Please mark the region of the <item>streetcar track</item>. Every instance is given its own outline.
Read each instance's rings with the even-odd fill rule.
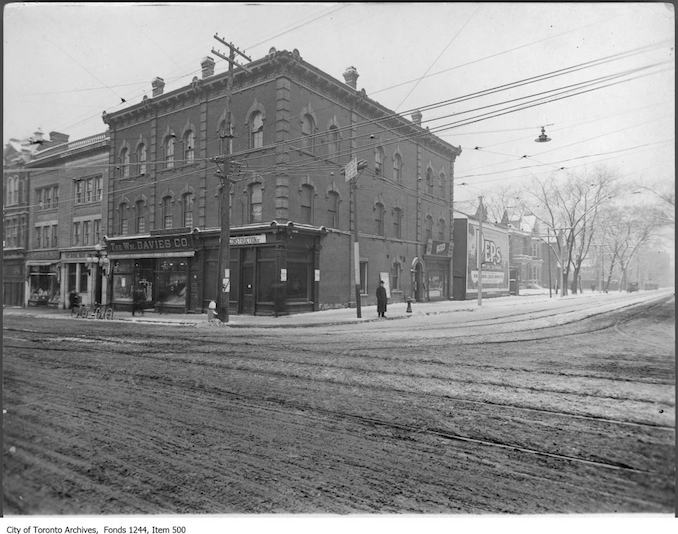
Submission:
[[[383,375],[446,382],[452,382],[465,384],[495,386],[517,390],[525,390],[543,394],[553,393],[578,397],[589,397],[603,399],[635,402],[656,405],[656,401],[637,398],[594,394],[596,393],[579,393],[572,391],[550,388],[539,388],[528,386],[520,386],[499,382],[457,378],[445,376],[430,376],[396,371],[367,369],[348,366],[337,366],[332,364],[319,366],[312,363],[304,363],[294,362],[298,365],[304,365],[320,371],[324,368],[329,368],[354,371],[362,373],[369,372],[374,375]],[[341,381],[335,378],[319,377],[274,370],[266,370],[244,365],[230,365],[224,362],[213,362],[189,360],[183,357],[182,353],[172,353],[180,356],[172,360],[173,363],[186,363],[202,367],[215,367],[228,370],[253,373],[265,376],[275,376],[312,382],[324,382],[349,386],[368,388],[381,388],[405,391],[378,384],[368,384],[357,382]],[[71,363],[71,367],[81,369],[94,369],[98,367],[92,365]],[[167,362],[164,357],[145,354],[144,358]],[[250,359],[248,355],[243,353],[236,356],[244,360]],[[446,395],[427,391],[428,395],[444,396]],[[168,352],[162,352],[162,356],[167,356]],[[86,350],[78,352],[88,353]],[[73,350],[62,349],[69,352]]]

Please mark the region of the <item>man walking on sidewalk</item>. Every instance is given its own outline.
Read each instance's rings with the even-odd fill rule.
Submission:
[[[385,314],[387,307],[387,297],[386,290],[384,286],[384,281],[380,279],[379,285],[376,291],[377,303],[377,307],[378,317],[382,317],[385,318]]]

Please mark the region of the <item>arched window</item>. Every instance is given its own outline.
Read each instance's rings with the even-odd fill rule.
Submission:
[[[383,147],[377,147],[375,150],[375,175],[379,176],[383,176],[383,172],[384,152]]]
[[[195,136],[193,131],[190,130],[185,133],[184,138],[184,164],[190,164],[194,162],[194,154],[195,140]]]
[[[219,149],[221,155],[230,154],[233,152],[233,126],[229,126],[226,120],[221,121],[217,134],[219,138]]]
[[[445,187],[446,177],[444,172],[441,172],[439,176],[440,182],[439,181],[440,193],[440,198],[443,199],[445,198]]]
[[[402,265],[398,262],[394,262],[392,266],[390,279],[391,285],[391,290],[399,290],[401,289],[400,285],[401,281]]]
[[[137,153],[138,171],[139,175],[145,175],[147,172],[147,154],[145,144],[141,143],[137,148]]]
[[[425,223],[425,242],[427,242],[432,239],[433,219],[429,214],[426,218]]]
[[[182,210],[183,226],[189,228],[193,226],[193,210],[194,198],[192,193],[185,193],[182,198]]]
[[[310,184],[305,184],[301,186],[300,197],[300,222],[308,224],[312,224],[313,206],[313,188]]]
[[[302,131],[302,148],[312,153],[314,152],[315,144],[315,139],[314,135],[315,129],[315,124],[313,118],[310,114],[305,114],[302,119],[301,129]]]
[[[253,113],[250,117],[250,148],[261,148],[263,145],[263,114],[257,111]]]
[[[167,169],[174,168],[174,155],[175,141],[175,137],[173,134],[168,136],[165,140],[165,164]]]
[[[445,219],[441,218],[440,218],[438,222],[438,241],[444,242],[446,239],[445,233],[446,231],[446,223]]]
[[[330,158],[335,159],[339,156],[340,152],[340,136],[339,131],[336,125],[331,125],[329,128],[329,141],[328,152]]]
[[[128,178],[130,175],[130,157],[128,148],[123,148],[120,153],[120,166],[121,176],[124,178]]]
[[[396,153],[393,158],[393,179],[399,183],[402,181],[402,159],[400,155]]]
[[[402,239],[402,220],[403,214],[401,208],[394,208],[393,213],[393,217],[394,237],[398,239]]]
[[[14,183],[15,179],[14,177],[10,177],[7,182],[6,191],[6,205],[13,205],[14,203]]]
[[[142,199],[136,202],[136,219],[135,232],[139,234],[144,233],[146,230],[145,207],[145,203]]]
[[[384,236],[384,206],[381,202],[375,204],[375,216],[376,230],[376,234],[380,236]]]
[[[426,183],[427,193],[432,195],[433,193],[434,186],[433,181],[433,172],[431,168],[428,168],[426,172]]]
[[[128,235],[128,218],[127,207],[128,209],[127,203],[124,202],[119,205],[119,211],[118,209],[119,217],[119,235]]]
[[[332,228],[338,228],[339,224],[339,220],[338,216],[339,212],[339,194],[335,191],[330,191],[328,194],[328,226]]]
[[[173,227],[172,206],[172,200],[171,196],[165,196],[162,200],[162,211],[163,229],[170,229]]]
[[[263,218],[262,204],[263,200],[263,188],[261,183],[257,182],[250,185],[249,188],[249,223],[261,222]]]

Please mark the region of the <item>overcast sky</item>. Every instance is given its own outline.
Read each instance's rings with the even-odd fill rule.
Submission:
[[[457,184],[457,199],[473,201],[503,184],[546,175],[564,167],[573,173],[603,163],[627,178],[674,181],[674,14],[672,5],[660,3],[432,3],[184,4],[154,5],[138,3],[83,4],[10,4],[4,8],[4,139],[29,136],[37,129],[68,133],[73,140],[106,130],[100,115],[140,101],[144,94],[150,95],[152,78],[163,76],[168,91],[184,85],[200,72],[200,62],[214,47],[225,53],[225,48],[213,38],[215,32],[236,44],[255,60],[265,55],[270,48],[298,50],[305,60],[340,80],[346,67],[355,66],[359,72],[358,87],[390,109],[410,115],[411,110],[626,52],[630,55],[520,87],[425,110],[422,119],[445,140],[464,149],[456,164]],[[559,100],[461,126],[444,126],[463,119],[478,120],[480,115],[512,104],[448,117],[453,114],[594,80],[626,73],[607,81],[607,87]],[[543,124],[552,142],[534,143]],[[226,70],[225,62],[215,57],[218,73]]]

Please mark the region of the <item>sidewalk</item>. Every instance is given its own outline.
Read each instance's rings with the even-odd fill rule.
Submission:
[[[361,306],[361,318],[357,317],[356,308],[342,308],[290,315],[272,316],[230,315],[228,324],[208,323],[207,313],[175,314],[163,314],[148,310],[143,314],[132,315],[130,311],[116,311],[113,320],[126,322],[177,325],[177,326],[230,327],[288,328],[295,327],[324,326],[379,321],[375,305]],[[411,313],[407,313],[407,304],[403,302],[389,303],[386,315],[387,320],[402,320],[414,316],[434,315],[459,311],[473,311],[477,306],[476,300],[457,301],[446,300],[423,303],[412,302]],[[95,319],[79,319],[71,316],[70,310],[36,307],[23,308],[13,307],[5,307],[3,311],[4,315],[11,315],[38,318],[59,318],[84,321]],[[548,294],[540,290],[533,290],[530,295],[511,296],[486,299],[495,302],[506,301],[513,303],[525,296],[532,300],[540,297],[548,299]]]
[[[357,317],[356,308],[344,308],[281,316],[230,315],[227,324],[208,323],[207,313],[193,314],[160,314],[154,311],[150,311],[132,316],[131,312],[116,311],[113,321],[213,328],[236,328],[241,327],[272,328],[314,327],[379,321],[375,305],[361,307],[361,318]],[[523,290],[519,296],[484,298],[482,310],[478,307],[476,299],[463,301],[447,300],[423,303],[412,302],[410,314],[407,310],[407,304],[402,302],[388,304],[387,320],[405,320],[411,317],[422,317],[446,313],[483,311],[498,308],[513,307],[527,301],[533,303],[550,300],[557,308],[557,302],[575,298],[588,298],[593,297],[614,298],[614,294],[586,293],[567,296],[563,298],[556,294],[550,299],[547,290]],[[76,321],[86,321],[95,319],[79,319],[71,317],[70,310],[31,307],[27,308],[4,307],[3,315],[23,316],[43,319],[60,318]]]

